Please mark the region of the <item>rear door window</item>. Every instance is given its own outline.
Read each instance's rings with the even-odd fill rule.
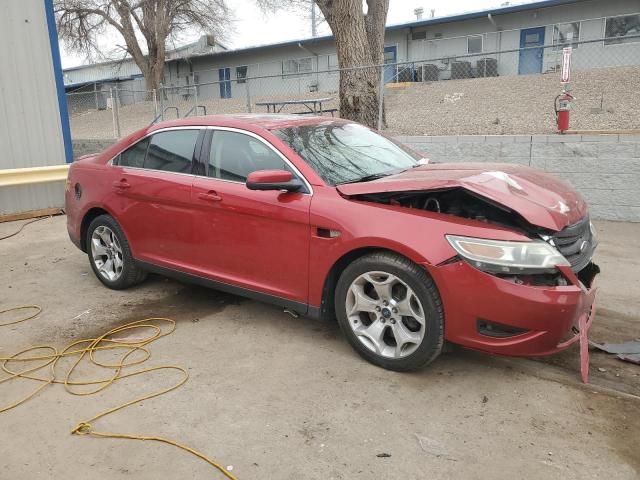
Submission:
[[[142,168],[150,139],[149,138],[145,138],[120,154],[116,162],[113,162],[120,166]]]
[[[182,129],[160,132],[152,136],[144,162],[144,168],[149,169],[181,173],[191,173],[195,146],[200,132],[199,129]]]
[[[214,133],[211,145],[207,176],[236,182],[245,182],[247,177],[251,172],[259,170],[284,170],[291,171],[291,169],[283,159],[271,148],[252,136],[236,132],[220,130]]]

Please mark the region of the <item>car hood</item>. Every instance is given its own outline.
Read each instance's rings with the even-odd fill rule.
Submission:
[[[586,204],[582,196],[566,183],[544,172],[527,167],[508,164],[473,163],[463,164],[427,164],[396,174],[373,181],[338,185],[337,189],[342,195],[351,196],[390,192],[441,190],[456,188],[463,188],[475,194],[502,205],[516,212],[533,225],[557,231],[582,219],[587,213]]]

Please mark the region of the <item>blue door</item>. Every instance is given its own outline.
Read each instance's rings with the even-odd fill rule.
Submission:
[[[384,46],[384,62],[385,64],[384,79],[385,84],[388,83],[397,81],[397,72],[396,74],[397,67],[396,63],[397,63],[397,46]]]
[[[231,98],[231,89],[230,72],[230,68],[219,68],[219,77],[220,85],[219,83],[220,91],[220,98]]]
[[[545,27],[538,27],[521,30],[520,42],[519,67],[518,74],[525,74],[541,73],[543,65],[543,58],[544,48],[534,48],[544,46],[545,32]]]

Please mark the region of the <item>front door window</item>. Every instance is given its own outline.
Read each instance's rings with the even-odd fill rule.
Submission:
[[[221,130],[214,133],[211,146],[207,176],[216,178],[244,183],[251,172],[259,170],[290,170],[285,161],[275,152],[258,139],[241,133]]]

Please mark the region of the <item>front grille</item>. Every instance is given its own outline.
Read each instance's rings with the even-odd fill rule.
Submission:
[[[589,217],[585,217],[584,219],[575,224],[569,226],[553,235],[550,240],[562,255],[569,261],[574,272],[578,272],[588,265],[590,261],[597,243],[596,237],[592,234]]]

